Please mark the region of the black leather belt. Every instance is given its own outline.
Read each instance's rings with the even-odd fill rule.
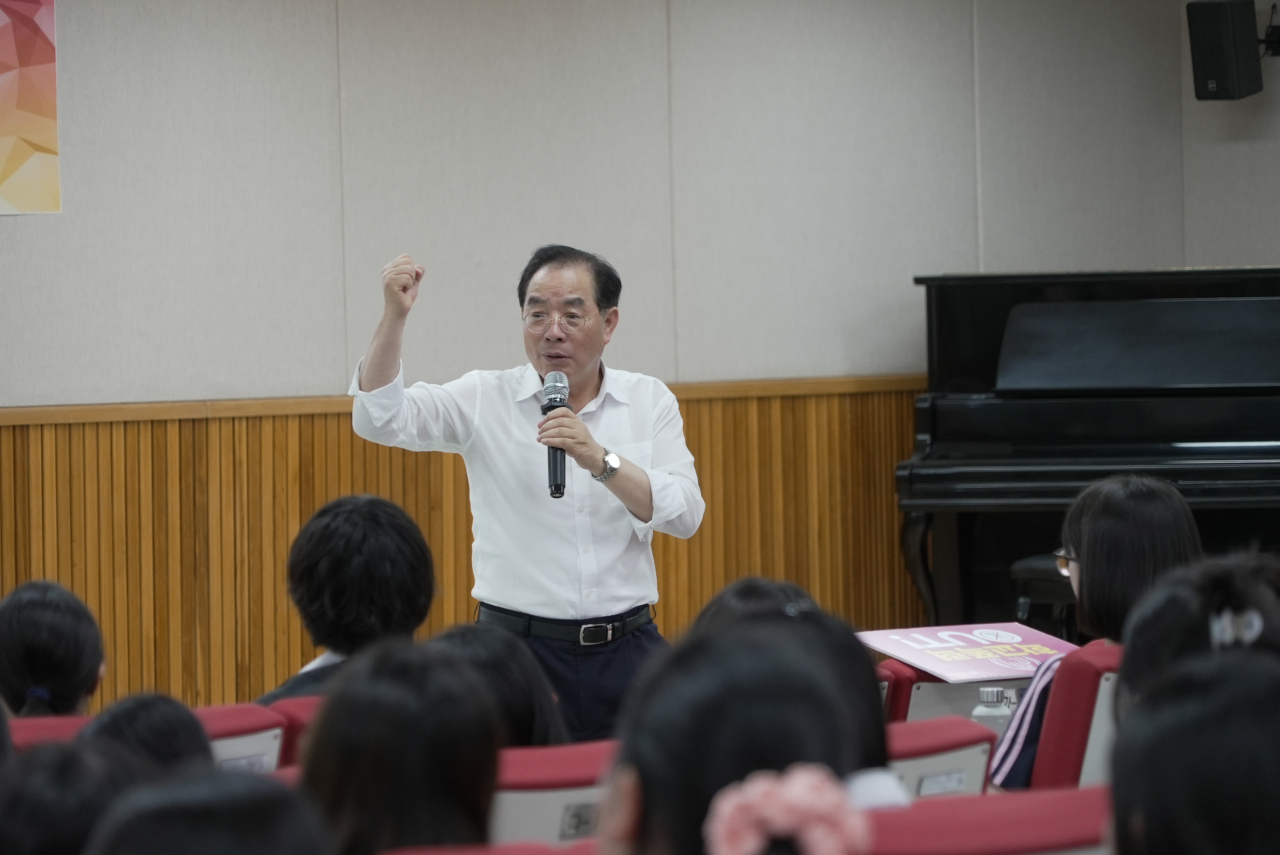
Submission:
[[[525,637],[534,636],[574,642],[581,646],[593,646],[608,643],[619,639],[653,620],[649,605],[642,605],[620,615],[595,619],[589,622],[540,618],[481,603],[479,607],[478,622],[490,623]]]

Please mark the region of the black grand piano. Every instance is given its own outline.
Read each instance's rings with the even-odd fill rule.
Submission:
[[[922,276],[914,280],[928,290],[928,391],[915,401],[915,451],[896,471],[904,556],[934,624],[1015,620],[1014,562],[1056,550],[1063,511],[1087,483],[1116,472],[1142,472],[1173,481],[1192,505],[1207,552],[1254,547],[1280,552],[1280,267],[1067,274]]]

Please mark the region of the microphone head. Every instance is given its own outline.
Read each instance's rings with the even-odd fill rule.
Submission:
[[[547,374],[544,381],[544,398],[548,404],[555,404],[559,406],[567,405],[569,398],[569,385],[567,377],[563,372],[554,371]]]

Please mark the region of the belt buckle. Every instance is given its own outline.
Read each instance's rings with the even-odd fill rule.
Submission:
[[[579,633],[579,644],[582,646],[594,646],[612,641],[614,636],[612,623],[601,623],[597,624],[585,624],[580,626]],[[604,630],[604,637],[592,640],[588,640],[587,635],[587,630]]]

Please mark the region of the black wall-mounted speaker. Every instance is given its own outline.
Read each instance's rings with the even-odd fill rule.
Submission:
[[[1261,91],[1263,87],[1255,6],[1254,0],[1192,0],[1186,6],[1195,91],[1197,100],[1231,100],[1243,98]]]

